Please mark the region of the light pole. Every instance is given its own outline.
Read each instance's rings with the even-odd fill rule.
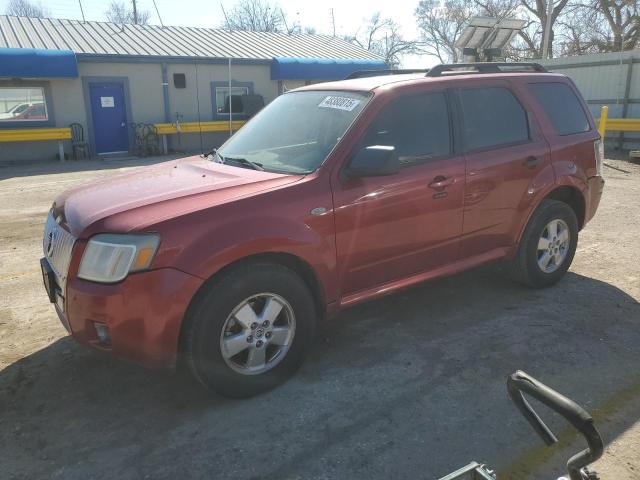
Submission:
[[[549,58],[550,36],[551,32],[553,9],[553,0],[547,0],[547,15],[544,36],[543,40],[542,55],[541,54],[542,59]]]

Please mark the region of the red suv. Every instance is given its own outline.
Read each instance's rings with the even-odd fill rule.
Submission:
[[[421,74],[378,75],[304,87],[278,97],[215,152],[142,168],[68,191],[55,200],[45,227],[42,267],[47,291],[64,325],[78,342],[155,367],[174,367],[181,358],[201,383],[227,396],[248,396],[272,387],[293,373],[312,344],[318,319],[344,308],[420,282],[498,260],[507,260],[516,279],[535,288],[554,285],[568,269],[575,253],[579,232],[594,215],[602,193],[602,144],[594,121],[574,84],[567,76],[546,73],[536,64],[478,64],[466,67],[441,65]]]

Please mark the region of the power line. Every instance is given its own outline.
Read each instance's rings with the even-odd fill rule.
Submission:
[[[86,21],[83,8],[82,5],[82,1],[80,0],[78,0],[83,21],[83,22],[87,22]]]
[[[159,20],[162,27],[164,27],[164,25],[162,19],[160,15],[160,13],[155,0],[152,0]]]

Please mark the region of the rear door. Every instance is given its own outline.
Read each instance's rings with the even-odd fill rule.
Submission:
[[[333,184],[338,261],[343,294],[359,291],[409,276],[415,273],[433,269],[457,259],[459,238],[462,230],[462,202],[464,183],[464,157],[453,152],[449,102],[444,90],[430,93],[410,94],[392,99],[369,125],[358,148],[374,145],[393,145],[403,166],[399,173],[389,176],[339,179]]]
[[[474,87],[457,89],[458,106],[461,120],[461,133],[466,162],[466,179],[464,203],[464,221],[461,245],[461,257],[465,258],[490,252],[512,245],[516,240],[523,216],[527,215],[532,200],[537,190],[554,179],[550,161],[548,144],[541,134],[534,117],[524,104],[516,86],[503,81],[475,83]]]

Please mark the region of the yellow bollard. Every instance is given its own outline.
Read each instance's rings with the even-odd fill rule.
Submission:
[[[602,140],[604,140],[606,129],[608,114],[608,106],[604,105],[601,109],[601,115],[599,120],[598,129]]]

